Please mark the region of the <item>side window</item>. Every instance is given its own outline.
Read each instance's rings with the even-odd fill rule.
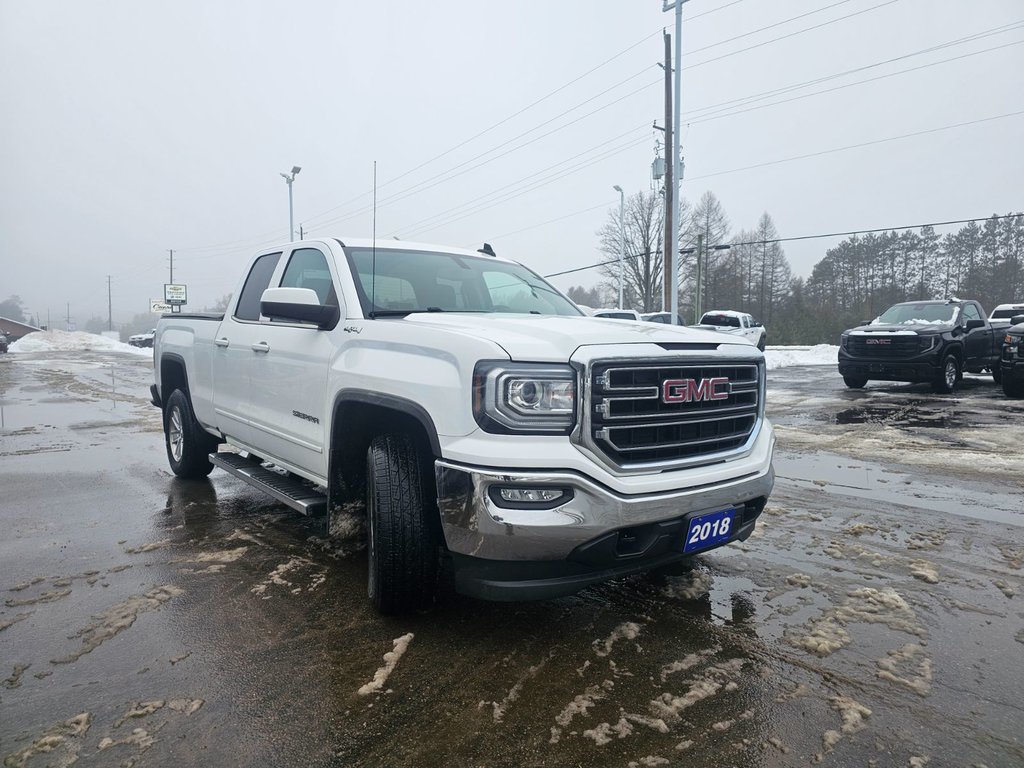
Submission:
[[[234,316],[237,320],[258,321],[260,317],[260,302],[263,292],[268,287],[282,253],[274,253],[260,256],[254,263],[243,287]]]
[[[981,316],[975,304],[966,304],[963,308],[963,320],[977,319],[981,319]]]
[[[329,268],[325,257],[320,250],[313,248],[306,248],[293,251],[280,283],[280,287],[308,288],[315,291],[321,305],[337,305],[337,298]]]

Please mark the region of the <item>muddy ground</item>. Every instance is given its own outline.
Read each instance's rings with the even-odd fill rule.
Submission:
[[[882,383],[848,392],[832,367],[793,367],[769,373],[769,414],[778,426],[777,488],[751,540],[697,558],[691,567],[611,583],[545,604],[491,604],[450,596],[430,614],[380,619],[365,600],[366,564],[358,518],[351,518],[345,538],[327,539],[319,527],[218,471],[209,482],[185,483],[171,477],[164,457],[158,412],[147,404],[149,361],[117,354],[56,352],[0,356],[0,755],[4,766],[132,765],[231,766],[804,766],[1024,766],[1024,637],[1021,427],[1024,403],[1007,400],[987,377],[969,377],[955,396],[932,395],[926,387]]]

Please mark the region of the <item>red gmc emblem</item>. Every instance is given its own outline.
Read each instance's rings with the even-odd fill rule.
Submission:
[[[716,377],[698,380],[686,379],[675,379],[665,380],[662,385],[662,400],[666,403],[682,403],[689,402],[726,400],[729,396],[729,379],[725,377]]]

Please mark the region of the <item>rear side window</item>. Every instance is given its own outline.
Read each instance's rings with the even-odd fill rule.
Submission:
[[[330,271],[325,257],[322,252],[314,248],[305,248],[294,251],[289,261],[281,280],[280,287],[308,288],[315,291],[321,305],[337,305],[337,299]]]
[[[263,293],[268,287],[281,255],[280,252],[260,256],[254,263],[243,287],[234,316],[238,320],[258,321],[260,317],[260,301]]]

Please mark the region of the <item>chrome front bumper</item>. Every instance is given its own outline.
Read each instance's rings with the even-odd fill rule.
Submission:
[[[566,559],[579,547],[609,532],[732,507],[741,507],[750,500],[768,497],[775,482],[769,452],[769,461],[756,472],[728,481],[647,495],[624,495],[616,493],[578,473],[558,472],[503,471],[463,465],[441,460],[435,462],[439,510],[448,550],[458,555],[497,561],[553,561]],[[563,489],[572,495],[565,503],[550,509],[518,509],[496,503],[490,492],[492,485],[525,488]],[[750,533],[737,530],[737,538],[744,538]]]

